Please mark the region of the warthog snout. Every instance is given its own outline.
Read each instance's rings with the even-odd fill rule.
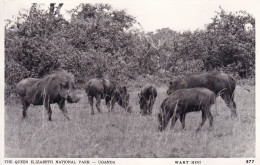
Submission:
[[[159,125],[158,127],[158,131],[161,132],[165,129],[161,126],[163,125]]]
[[[70,93],[67,98],[67,101],[70,103],[76,103],[82,98],[75,93]]]

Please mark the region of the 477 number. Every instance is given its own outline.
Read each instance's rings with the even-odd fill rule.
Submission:
[[[252,163],[250,164],[254,163],[254,160],[246,160],[246,163]]]

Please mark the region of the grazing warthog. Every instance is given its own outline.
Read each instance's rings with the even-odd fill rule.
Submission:
[[[121,87],[120,85],[113,83],[106,79],[102,78],[95,78],[88,81],[85,86],[85,90],[88,96],[89,101],[91,106],[91,112],[92,116],[94,114],[93,103],[93,99],[95,96],[96,100],[96,107],[99,112],[101,112],[100,106],[101,100],[101,99],[105,99],[106,103],[107,106],[109,111],[113,111],[115,102],[116,102],[122,107],[129,112],[131,112],[131,106],[129,106],[129,92],[128,94],[127,89],[125,86]],[[110,105],[110,101],[111,103],[111,108]]]
[[[202,121],[197,129],[197,131],[199,131],[205,122],[207,118],[209,119],[210,127],[212,127],[213,121],[213,117],[210,111],[211,106],[215,103],[216,97],[215,98],[216,95],[211,91],[205,88],[191,88],[189,89],[181,89],[174,92],[167,98],[162,102],[160,109],[160,113],[158,113],[159,127],[158,127],[160,131],[162,131],[166,128],[169,121],[172,117],[171,128],[171,130],[174,126],[176,121],[180,116],[180,121],[181,121],[183,129],[185,129],[185,119],[186,113],[196,111],[202,111]]]
[[[199,87],[203,87],[208,89],[212,91],[217,95],[220,95],[223,99],[231,111],[231,116],[236,118],[237,114],[236,109],[236,104],[234,101],[234,91],[236,86],[236,82],[239,85],[236,80],[232,77],[224,73],[214,72],[211,73],[205,73],[183,77],[176,77],[171,81],[170,82],[168,91],[167,89],[167,94],[169,95],[176,90],[181,89]],[[245,89],[249,91],[249,90],[243,87]]]
[[[60,72],[62,73],[57,73],[49,75],[41,79],[32,78],[28,78],[20,81],[16,86],[16,90],[21,99],[23,107],[23,117],[24,119],[27,115],[26,110],[27,110],[30,104],[37,105],[44,105],[44,106],[48,113],[49,120],[52,120],[51,116],[52,112],[50,104],[57,103],[60,109],[66,117],[68,120],[69,118],[67,115],[67,109],[65,105],[65,100],[66,100],[70,103],[75,103],[79,101],[81,99],[73,92],[74,88],[74,80],[72,75],[66,72]]]
[[[150,116],[152,113],[153,106],[157,96],[157,91],[155,87],[151,85],[148,85],[144,87],[138,95],[140,100],[139,101],[141,113],[143,115],[149,114]]]

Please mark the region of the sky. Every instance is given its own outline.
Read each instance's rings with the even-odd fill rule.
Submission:
[[[66,10],[70,10],[81,3],[107,3],[111,5],[114,9],[123,9],[129,14],[135,17],[136,19],[142,26],[145,31],[155,31],[156,29],[167,28],[178,31],[192,30],[200,29],[204,29],[206,24],[210,23],[212,18],[216,15],[216,11],[220,11],[219,6],[221,6],[225,11],[230,12],[235,12],[240,10],[244,10],[251,14],[255,17],[258,11],[256,7],[260,5],[256,0],[190,0],[133,0],[129,1],[111,0],[92,0],[90,1],[65,1],[61,11],[62,14],[66,15]],[[4,19],[8,18],[9,19],[16,16],[18,12],[22,9],[30,9],[31,3],[29,3],[34,1],[27,1],[9,0],[4,0],[4,7],[2,12],[4,15]],[[54,1],[50,1],[35,1],[41,3],[46,3],[45,8],[48,8],[50,2],[56,2]]]

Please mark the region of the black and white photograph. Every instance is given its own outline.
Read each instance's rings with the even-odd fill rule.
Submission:
[[[128,164],[146,164],[196,164],[226,164],[259,164],[260,160],[257,156],[259,116],[256,110],[256,54],[260,52],[256,45],[256,31],[257,5],[260,5],[257,1],[187,0],[145,0],[121,1],[117,0],[81,1],[39,1],[35,1],[3,0],[1,4],[1,61],[1,110],[0,114],[1,128],[1,164]]]

